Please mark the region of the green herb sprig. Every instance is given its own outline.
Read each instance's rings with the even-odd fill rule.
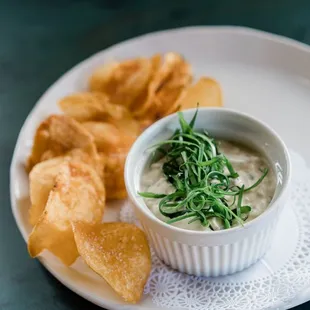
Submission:
[[[268,172],[267,168],[263,171],[262,176],[251,186],[247,188],[234,185],[232,181],[239,176],[228,159],[224,155],[219,152],[216,142],[206,131],[198,132],[193,129],[198,112],[198,108],[192,120],[188,124],[185,120],[182,112],[178,113],[180,128],[176,130],[171,138],[155,145],[156,150],[165,155],[165,162],[162,168],[163,172],[167,179],[175,188],[175,192],[168,194],[158,194],[147,192],[139,192],[139,195],[145,198],[152,198],[161,199],[159,203],[159,209],[162,215],[170,219],[166,222],[171,224],[185,219],[189,219],[188,224],[199,220],[202,226],[213,228],[210,224],[210,220],[215,218],[219,220],[225,229],[231,228],[235,220],[242,226],[252,207],[242,203],[244,193],[250,191],[261,183],[266,176]],[[229,205],[228,200],[228,196],[232,196],[233,202]]]

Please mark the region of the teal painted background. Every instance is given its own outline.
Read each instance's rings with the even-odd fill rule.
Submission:
[[[37,100],[50,84],[74,65],[92,54],[122,40],[152,31],[190,25],[239,25],[252,27],[284,35],[310,44],[310,0],[284,0],[280,1],[248,0],[218,0],[184,1],[180,0],[142,1],[118,0],[81,1],[57,0],[51,1],[19,0],[0,0],[0,172],[0,206],[1,210],[0,221],[0,309],[7,310],[31,309],[38,310],[99,309],[68,290],[56,280],[35,260],[30,259],[27,254],[26,247],[11,215],[9,196],[9,165],[18,133],[25,118]],[[310,304],[305,304],[297,309],[310,309]]]

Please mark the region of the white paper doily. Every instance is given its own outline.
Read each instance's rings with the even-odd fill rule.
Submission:
[[[177,309],[201,310],[205,309],[212,310],[236,309],[240,310],[257,309],[276,309],[285,305],[289,306],[290,302],[303,290],[310,285],[310,171],[307,167],[305,161],[295,152],[291,151],[293,167],[293,174],[291,188],[291,196],[282,214],[271,249],[261,261],[248,269],[235,275],[217,278],[208,278],[192,276],[173,270],[160,261],[152,251],[153,266],[151,275],[145,289],[145,294],[149,294],[156,305],[164,308]],[[120,215],[121,221],[139,224],[129,203],[122,208]]]

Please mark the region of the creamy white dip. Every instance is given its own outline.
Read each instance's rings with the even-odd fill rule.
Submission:
[[[252,209],[246,221],[250,221],[264,212],[268,206],[273,197],[276,185],[275,176],[266,159],[261,154],[241,145],[225,141],[218,141],[219,151],[224,154],[229,159],[235,170],[240,176],[233,181],[235,185],[249,187],[261,177],[263,169],[267,167],[269,171],[267,175],[261,183],[256,187],[248,192],[244,193],[242,203],[244,205],[250,205]],[[142,176],[141,185],[143,191],[161,194],[169,194],[175,192],[174,186],[167,181],[162,169],[164,159],[152,164],[149,168],[145,170]],[[185,219],[174,223],[172,225],[180,228],[199,231],[210,230],[210,228],[202,226],[199,220],[189,224],[189,219]],[[161,214],[158,206],[160,199],[149,198],[144,200],[148,207],[156,217],[163,221],[167,221],[169,219]],[[218,230],[223,228],[221,221],[215,218],[210,220],[211,225],[213,230]],[[239,226],[238,222],[234,222],[233,226]],[[229,202],[230,197],[226,197]]]

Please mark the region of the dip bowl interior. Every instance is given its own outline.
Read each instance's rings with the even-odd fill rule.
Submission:
[[[242,226],[216,231],[192,231],[172,226],[160,220],[149,210],[144,201],[137,193],[141,188],[141,176],[147,164],[154,149],[150,149],[151,146],[170,137],[179,126],[178,114],[174,114],[160,120],[148,128],[136,141],[128,154],[125,170],[125,180],[128,193],[136,214],[145,230],[158,256],[172,267],[191,274],[211,276],[223,275],[241,270],[258,260],[265,252],[269,246],[274,228],[281,210],[286,202],[287,198],[291,167],[288,150],[280,137],[266,124],[246,114],[223,108],[199,108],[194,130],[206,130],[213,138],[238,142],[256,150],[267,158],[276,178],[276,189],[272,200],[268,208],[260,215],[251,221],[247,222]],[[196,109],[183,111],[185,120],[189,122],[195,114]],[[225,263],[217,265],[212,264],[212,255],[218,256]],[[175,258],[176,255],[187,256],[183,261]],[[246,250],[246,260],[239,257]],[[231,253],[239,250],[240,255]],[[190,264],[190,256],[194,261]],[[250,246],[254,242],[256,246]]]

